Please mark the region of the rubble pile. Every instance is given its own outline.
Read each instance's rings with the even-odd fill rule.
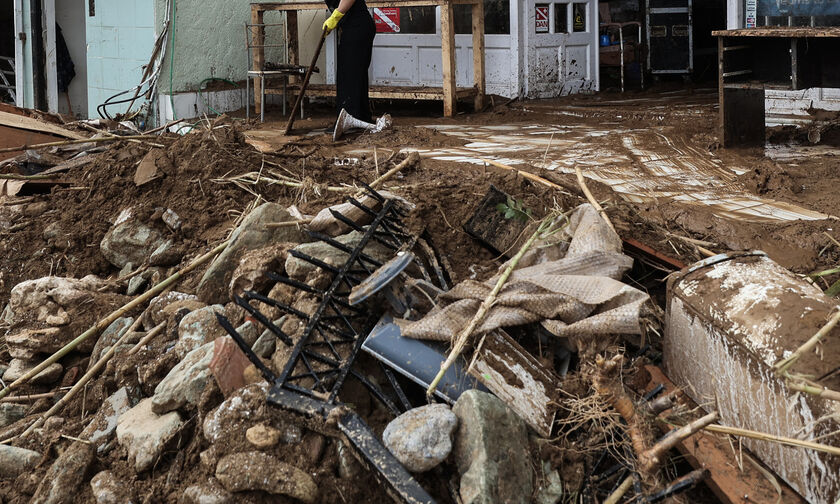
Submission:
[[[657,376],[663,352],[688,360],[687,340],[672,348],[663,310],[641,282],[653,275],[659,283],[670,272],[653,253],[637,262],[598,204],[572,195],[529,209],[507,193],[528,182],[505,175],[477,179],[487,198],[475,193],[457,219],[409,181],[429,179],[417,154],[394,156],[398,182],[385,184],[361,168],[345,173],[328,164],[328,154],[266,156],[246,144],[238,127],[218,121],[183,137],[160,135],[160,147],[128,142],[55,153],[53,167],[62,165],[62,156],[91,156],[89,163],[68,169],[71,191],[16,195],[0,208],[0,230],[27,221],[41,257],[62,255],[62,264],[3,270],[2,345],[0,349],[0,496],[3,502],[176,502],[197,504],[239,502],[435,502],[464,504],[590,502],[714,502],[700,482],[717,478],[714,467],[692,467],[677,453],[721,419],[714,404],[704,416],[691,399]],[[461,243],[453,243],[441,230],[468,222],[481,242],[457,230]],[[734,423],[739,410],[728,403],[721,410]],[[30,246],[20,241],[3,247],[27,254]],[[784,376],[766,387],[788,387]],[[682,279],[682,296],[696,295]],[[74,234],[73,220],[90,227]],[[681,378],[698,371],[673,370]]]

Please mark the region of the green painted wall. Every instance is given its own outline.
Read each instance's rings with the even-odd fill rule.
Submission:
[[[170,40],[159,87],[162,93],[169,93],[171,72],[171,86],[174,92],[195,91],[203,79],[211,77],[223,78],[236,82],[244,81],[248,67],[247,62],[244,24],[250,21],[250,0],[173,0],[175,4],[175,49],[173,54]],[[326,10],[301,14],[299,23],[301,36],[299,42],[302,54],[302,62],[308,63],[320,34],[321,24],[326,17]],[[267,44],[283,44],[284,26],[274,26],[267,29]],[[155,0],[156,31],[161,30],[167,4],[166,0]],[[284,47],[267,49],[268,60],[285,61]],[[264,23],[283,23],[285,16],[279,12],[266,13]],[[323,73],[314,75],[311,82],[323,82]],[[325,68],[323,53],[318,63],[320,68]],[[174,63],[170,68],[170,59],[174,53]]]

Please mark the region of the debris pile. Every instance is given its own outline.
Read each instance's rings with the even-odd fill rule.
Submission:
[[[336,147],[317,137],[267,153],[252,148],[239,126],[219,118],[183,136],[166,134],[81,143],[28,152],[3,164],[4,172],[30,165],[39,153],[51,178],[29,175],[0,201],[0,229],[18,233],[2,245],[18,266],[0,270],[3,340],[0,350],[0,496],[4,502],[394,502],[495,503],[714,501],[699,483],[707,481],[717,497],[725,495],[719,467],[683,461],[679,453],[712,437],[705,429],[739,426],[743,438],[764,430],[766,439],[748,444],[766,463],[782,451],[760,443],[791,443],[810,418],[832,416],[827,402],[791,393],[813,385],[802,364],[773,375],[773,365],[805,341],[786,345],[767,336],[819,328],[837,306],[811,285],[795,298],[815,298],[807,323],[786,318],[776,323],[758,311],[761,281],[773,273],[801,287],[801,280],[775,265],[750,274],[723,262],[769,263],[760,253],[701,263],[671,279],[667,317],[643,282],[652,277],[660,283],[678,261],[629,244],[616,232],[628,227],[620,212],[615,226],[580,176],[578,190],[544,198],[538,193],[555,183],[506,171],[445,181],[415,153],[370,159],[354,169],[335,162]],[[837,499],[836,485],[829,476],[813,493],[801,477],[837,465],[833,446],[813,441],[796,466],[770,468],[808,500]],[[787,413],[791,424],[776,433],[768,423],[742,421],[762,403],[740,403],[733,385],[779,395],[773,407],[784,408],[791,397],[812,410]],[[739,309],[712,295],[729,290],[744,303]],[[720,371],[724,359],[733,386],[721,395]],[[798,498],[756,461],[783,495]],[[664,352],[667,371],[686,393],[659,375]],[[830,435],[834,421],[821,419],[816,435]],[[443,201],[439,195],[468,194],[469,200]],[[745,334],[759,326],[764,339]],[[837,377],[828,362],[819,371]],[[755,483],[756,495],[771,483]]]

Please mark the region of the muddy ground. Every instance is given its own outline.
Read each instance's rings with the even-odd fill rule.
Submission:
[[[248,130],[279,128],[283,119],[270,112],[266,125],[223,118],[192,135],[161,137],[162,148],[140,143],[119,142],[112,144],[91,163],[62,174],[64,185],[0,201],[0,306],[6,305],[11,288],[22,281],[50,275],[77,277],[92,274],[116,280],[119,272],[103,258],[98,245],[122,209],[133,206],[142,216],[172,209],[185,223],[177,233],[183,257],[180,267],[225,239],[241,215],[259,199],[296,207],[306,215],[343,200],[343,193],[330,191],[328,187],[351,186],[358,180],[370,182],[387,167],[390,154],[403,147],[461,147],[465,141],[419,125],[430,124],[504,125],[518,123],[558,125],[608,125],[616,129],[640,129],[664,132],[671,141],[702,152],[724,164],[750,167],[745,173],[733,174],[729,189],[793,204],[830,215],[840,215],[840,198],[836,193],[836,157],[829,153],[780,162],[767,158],[763,149],[722,150],[716,138],[715,95],[688,91],[660,106],[657,93],[603,94],[530,103],[517,101],[506,105],[497,97],[490,111],[442,119],[427,104],[413,111],[378,103],[377,112],[392,110],[395,127],[379,136],[355,135],[334,146],[326,132],[303,137],[273,153],[260,153],[245,141]],[[837,266],[840,261],[840,237],[835,220],[749,222],[718,216],[712,209],[668,199],[630,203],[605,184],[590,182],[590,188],[606,208],[622,237],[635,239],[686,264],[705,257],[700,247],[715,252],[760,248],[786,267],[802,274]],[[530,166],[517,166],[563,186],[562,193],[497,167],[424,159],[420,166],[402,173],[385,184],[385,188],[418,205],[411,220],[413,228],[425,227],[450,265],[453,280],[489,278],[496,270],[499,258],[465,233],[463,226],[492,184],[522,203],[537,219],[555,206],[568,208],[583,201],[574,175],[537,168],[539,158]],[[207,476],[195,466],[201,446],[200,425],[188,421],[184,436],[185,452],[174,452],[152,472],[138,478],[116,449],[96,462],[96,470],[108,468],[131,482],[136,492],[150,502],[170,502],[187,486]],[[309,442],[277,454],[284,459],[302,461],[304,471],[320,473],[334,487],[325,487],[322,502],[387,502],[387,497],[367,475],[353,482],[334,477],[335,452],[314,456]],[[74,437],[98,403],[118,385],[101,381],[67,407],[61,433]],[[153,147],[163,151],[156,164],[161,177],[139,188],[133,180],[137,165]],[[286,174],[304,182],[302,187],[237,182],[235,178],[251,172]],[[48,463],[14,485],[0,485],[3,502],[27,502],[28,496],[20,486],[37,484]],[[296,125],[301,132],[330,126],[330,110],[310,107],[317,115]],[[139,366],[164,349],[153,347],[115,366]],[[378,154],[345,163],[349,150],[376,146]],[[572,452],[554,452],[557,464],[580,468]],[[188,276],[178,289],[191,292],[202,271]],[[82,485],[80,501],[91,500],[89,485]],[[621,133],[603,138],[603,142],[621,142]],[[56,434],[45,434],[52,444],[65,442]],[[0,347],[0,360],[9,361],[8,352]],[[709,499],[699,489],[694,501]],[[256,495],[247,497],[254,502],[269,502]]]

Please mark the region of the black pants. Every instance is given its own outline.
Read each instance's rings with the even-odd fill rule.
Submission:
[[[368,91],[368,70],[371,60],[375,28],[374,22],[365,10],[357,19],[341,28],[337,51],[337,88],[336,107],[339,112],[343,107],[349,114],[363,121],[372,122]]]

